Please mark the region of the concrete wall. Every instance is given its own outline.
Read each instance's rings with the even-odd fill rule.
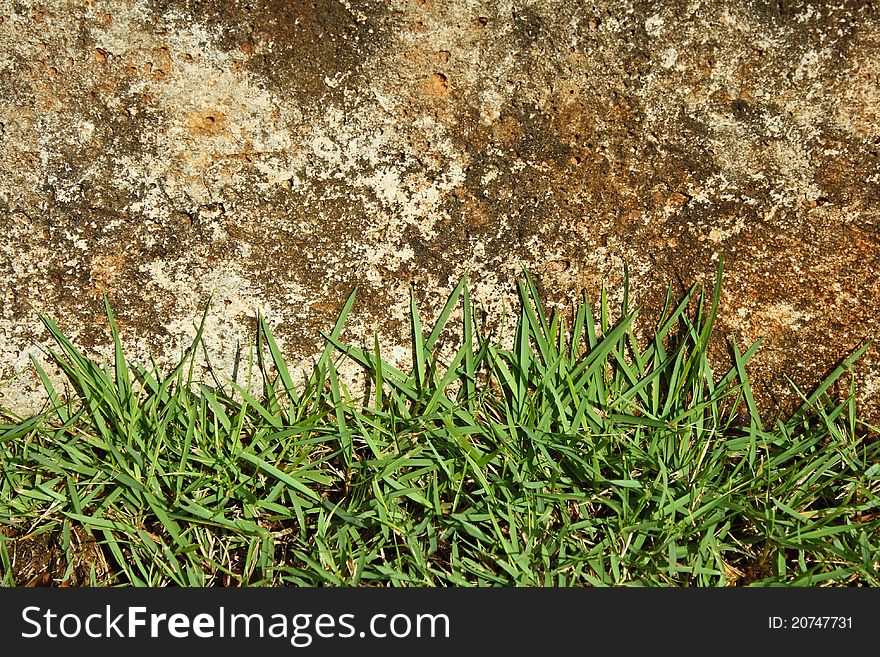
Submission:
[[[28,354],[47,339],[36,314],[46,310],[89,352],[108,353],[101,294],[110,296],[132,354],[174,359],[194,333],[193,322],[214,292],[207,335],[216,372],[231,372],[236,355],[247,355],[257,310],[264,312],[294,362],[307,362],[353,286],[362,289],[348,335],[356,340],[378,330],[383,343],[405,361],[408,289],[413,284],[424,306],[436,310],[460,275],[468,270],[490,322],[515,301],[511,280],[527,265],[551,301],[563,304],[583,288],[594,295],[603,279],[619,297],[624,261],[630,264],[635,302],[656,314],[669,281],[680,291],[694,281],[711,281],[718,256],[728,265],[719,334],[747,342],[766,335],[766,345],[754,364],[762,405],[789,404],[785,374],[807,387],[864,339],[877,336],[880,313],[880,20],[869,3],[695,0],[691,2],[398,0],[394,2],[162,0],[48,2],[0,0],[0,376],[16,378],[0,389],[0,404],[23,412],[37,407],[37,381],[28,369]],[[864,360],[857,379],[865,408],[878,409],[880,369],[876,350]]]

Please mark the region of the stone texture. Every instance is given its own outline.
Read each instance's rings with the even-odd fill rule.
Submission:
[[[865,338],[877,338],[880,313],[880,20],[872,3],[695,0],[689,3],[419,0],[375,1],[230,0],[0,1],[0,371],[0,404],[26,413],[40,399],[27,356],[48,339],[36,316],[46,310],[89,352],[109,353],[100,295],[108,294],[131,352],[173,360],[194,333],[193,324],[213,292],[207,335],[216,372],[229,372],[251,343],[256,311],[264,312],[294,362],[307,363],[351,288],[360,286],[360,301],[348,329],[354,340],[374,332],[405,361],[408,291],[412,284],[424,306],[437,310],[460,275],[469,271],[490,322],[515,300],[511,280],[526,266],[552,302],[563,305],[583,288],[594,295],[604,279],[619,299],[624,262],[629,263],[635,302],[656,314],[669,281],[680,291],[694,281],[710,281],[720,255],[727,263],[720,335],[748,342],[764,335],[766,344],[752,365],[761,403],[772,410],[792,404],[785,376],[807,388]],[[880,366],[876,349],[859,364],[857,382],[864,409],[880,416]]]

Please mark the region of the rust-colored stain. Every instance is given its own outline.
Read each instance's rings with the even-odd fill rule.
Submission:
[[[196,136],[209,137],[219,135],[223,133],[226,116],[222,111],[213,109],[206,109],[193,112],[187,115],[187,125],[191,133]]]
[[[445,74],[439,72],[431,74],[425,83],[425,89],[430,95],[437,96],[444,96],[448,94],[450,90],[450,84],[448,78]]]

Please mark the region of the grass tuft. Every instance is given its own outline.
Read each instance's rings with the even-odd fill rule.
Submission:
[[[377,339],[362,347],[343,341],[341,332],[356,298],[350,295],[308,379],[298,388],[265,320],[260,316],[246,384],[208,385],[192,377],[206,314],[192,346],[170,372],[128,362],[109,304],[106,309],[114,346],[113,363],[100,363],[84,355],[47,316],[42,320],[57,345],[47,355],[67,378],[69,391],[57,391],[37,360],[33,362],[46,390],[47,411],[25,420],[9,416],[0,428],[0,584],[27,584],[27,569],[16,561],[37,540],[54,556],[45,565],[57,585],[85,585],[578,586],[878,585],[880,473],[875,429],[858,419],[854,396],[836,402],[828,395],[832,385],[868,347],[851,354],[786,420],[763,421],[745,369],[758,346],[731,345],[732,365],[716,372],[707,358],[721,290],[721,270],[710,294],[693,287],[677,304],[667,294],[667,307],[648,341],[638,342],[626,292],[620,313],[612,312],[604,291],[595,309],[584,298],[568,316],[546,311],[528,274],[519,282],[519,317],[510,347],[481,333],[465,279],[457,285],[432,327],[424,326],[414,295],[411,304],[412,370],[402,371],[383,358]],[[352,394],[338,371],[351,362],[367,372],[368,394]],[[441,359],[441,344],[450,333],[461,337],[451,358]]]

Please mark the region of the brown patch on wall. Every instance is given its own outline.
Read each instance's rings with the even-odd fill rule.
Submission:
[[[225,132],[224,124],[226,117],[224,113],[218,110],[207,109],[190,113],[187,117],[187,123],[190,130],[195,136],[206,137],[215,136]]]

